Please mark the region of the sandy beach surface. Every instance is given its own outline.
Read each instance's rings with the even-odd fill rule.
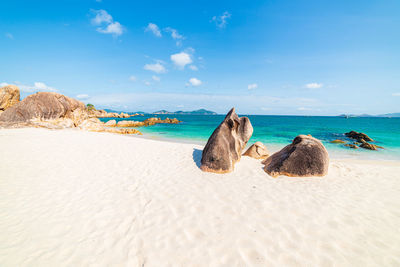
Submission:
[[[128,136],[72,130],[20,129],[2,129],[0,135],[0,266],[400,266],[400,161],[331,160],[329,174],[322,178],[294,178],[284,177],[272,178],[263,171],[260,161],[243,156],[233,173],[222,175],[202,172],[199,168],[202,146],[152,140]]]

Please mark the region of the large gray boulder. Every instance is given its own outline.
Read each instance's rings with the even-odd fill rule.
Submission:
[[[265,173],[266,172],[273,177],[281,175],[302,177],[313,176],[322,176],[327,175],[329,163],[329,156],[327,151],[321,142],[317,139],[310,136],[300,135],[294,139],[292,143],[281,150],[275,153],[263,161]]]
[[[235,163],[240,160],[241,154],[253,132],[253,128],[248,117],[243,117],[239,118],[233,107],[226,116],[222,123],[216,128],[210,137],[202,153],[201,168],[203,171],[219,173],[225,173],[233,171]]]
[[[1,113],[7,109],[18,103],[20,99],[20,91],[18,87],[14,85],[6,85],[8,86],[1,87],[0,90],[0,113]]]
[[[32,120],[51,120],[65,118],[69,118],[74,120],[82,120],[87,116],[87,112],[83,103],[79,101],[54,92],[38,92],[25,98],[23,101],[19,102],[6,110],[0,115],[0,122],[15,123],[28,122]]]

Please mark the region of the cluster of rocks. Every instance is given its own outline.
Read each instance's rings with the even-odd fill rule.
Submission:
[[[365,149],[374,150],[378,150],[378,148],[383,149],[383,147],[369,143],[370,142],[375,142],[374,140],[364,133],[360,132],[352,131],[345,133],[345,136],[352,140],[354,140],[353,141],[349,143],[343,140],[338,139],[331,141],[331,143],[338,144],[344,144],[344,146],[354,149],[358,149],[360,147]]]
[[[40,127],[54,129],[76,128],[90,131],[103,132],[108,132],[124,134],[141,134],[137,129],[120,129],[108,128],[105,124],[88,112],[88,110],[82,102],[55,92],[40,92],[27,96],[24,100],[19,101],[20,95],[18,86],[7,86],[0,88],[0,108],[1,106],[0,123],[0,127]]]
[[[106,126],[111,127],[136,127],[149,126],[157,124],[165,123],[170,124],[177,124],[182,122],[175,118],[171,119],[167,118],[163,120],[160,118],[156,117],[152,117],[147,119],[143,121],[135,121],[121,120],[123,121],[110,120],[105,123]]]
[[[312,176],[323,176],[327,174],[329,163],[329,156],[327,151],[320,141],[310,136],[303,135],[299,135],[288,145],[281,150],[269,156],[268,150],[261,142],[257,142],[250,146],[248,150],[243,155],[252,157],[256,159],[263,159],[264,171],[274,178],[280,175],[303,177]],[[233,107],[218,127],[214,131],[210,137],[202,153],[201,166],[201,170],[209,172],[220,173],[227,173],[233,171],[235,163],[239,161],[242,155],[242,152],[253,133],[253,128],[248,117],[243,117],[239,118]]]
[[[129,118],[131,117],[143,115],[144,114],[137,114],[139,113],[132,114],[128,114],[123,112],[119,113],[113,112],[108,112],[104,110],[98,110],[94,108],[90,108],[92,109],[88,109],[88,113],[90,117],[105,118]]]

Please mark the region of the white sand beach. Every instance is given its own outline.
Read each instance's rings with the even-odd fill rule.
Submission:
[[[199,169],[202,147],[197,145],[159,141],[107,133],[97,133],[72,130],[24,129],[0,129],[0,266],[393,266],[400,266],[400,161],[337,160],[331,159],[328,176],[320,178],[269,177],[262,169],[261,161],[246,157],[236,164],[234,172],[224,175],[203,172]]]

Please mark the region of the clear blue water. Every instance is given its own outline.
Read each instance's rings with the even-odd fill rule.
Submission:
[[[249,142],[249,144],[259,141],[263,142],[272,151],[276,151],[288,144],[299,134],[310,134],[323,142],[331,156],[346,157],[363,157],[371,159],[400,159],[400,118],[350,118],[310,116],[275,116],[253,115],[239,115],[249,117],[254,129],[254,133]],[[202,115],[156,115],[161,118],[177,118],[183,122],[179,124],[159,124],[148,127],[141,127],[140,130],[145,136],[158,139],[171,139],[179,141],[205,144],[214,130],[220,123],[224,119],[225,115],[214,115],[210,116]],[[377,145],[383,146],[385,150],[373,151],[362,149],[355,150],[348,148],[341,144],[331,144],[330,141],[337,139],[347,140],[343,133],[353,130],[365,133],[375,140]],[[115,119],[118,120],[133,120],[140,121],[150,117],[154,117],[154,115],[146,115],[144,116],[132,117],[128,119]],[[108,121],[110,118],[102,118],[101,121]]]

